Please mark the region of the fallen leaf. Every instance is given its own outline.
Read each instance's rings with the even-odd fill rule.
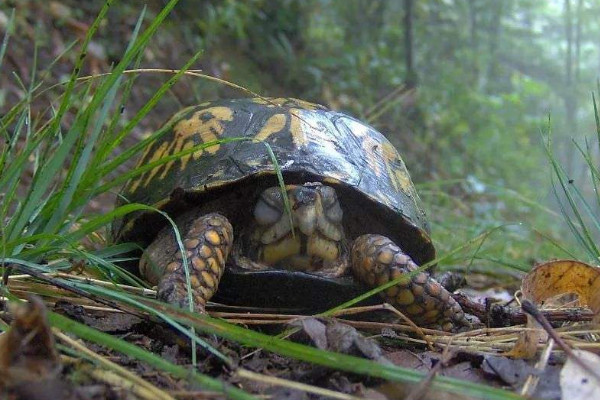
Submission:
[[[486,373],[495,375],[504,382],[514,387],[517,387],[523,384],[526,378],[530,375],[540,375],[540,371],[523,360],[514,360],[506,357],[498,356],[485,356],[482,368]]]
[[[52,332],[47,320],[45,306],[39,297],[31,296],[28,303],[14,304],[12,311],[14,318],[8,330],[0,336],[0,388],[15,394],[17,398],[38,399],[44,399],[67,398],[68,387],[59,377],[62,368],[59,359]]]
[[[384,357],[381,349],[375,341],[365,337],[353,327],[336,321],[332,321],[327,326],[327,335],[328,341],[332,350],[345,353],[353,353],[353,349],[357,350],[359,354],[370,359],[378,361],[387,364],[391,363]]]
[[[532,397],[547,400],[561,399],[561,389],[559,385],[558,378],[560,367],[555,365],[549,365],[541,371],[528,363],[527,361],[519,359],[512,359],[500,356],[485,356],[481,368],[487,374],[496,376],[504,382],[512,387],[516,390],[520,390],[523,386],[527,378],[531,375],[537,376],[540,378]]]
[[[527,328],[538,328],[534,330],[527,329],[520,333],[515,344],[511,350],[505,353],[504,356],[520,359],[532,359],[536,356],[538,345],[538,343],[547,341],[547,335],[531,315],[527,315]]]
[[[593,375],[592,375],[584,368],[570,357],[565,364],[560,373],[560,384],[562,391],[562,399],[569,400],[583,400],[600,399],[600,381]],[[597,372],[600,368],[600,357],[593,353],[581,350],[573,350],[574,355],[591,369]]]
[[[581,305],[589,307],[594,313],[594,322],[600,322],[600,269],[579,261],[567,260],[557,260],[541,264],[533,268],[526,276],[523,281],[521,290],[525,298],[529,299],[539,305],[552,298],[560,295],[572,293],[577,294]]]
[[[524,299],[528,299],[539,306],[552,299],[569,294],[577,294],[580,305],[589,307],[594,313],[594,322],[600,322],[600,269],[579,261],[571,260],[555,260],[535,266],[523,279],[521,290]],[[514,347],[504,355],[511,357],[530,359],[535,357],[539,343],[547,341],[547,335],[530,315],[527,315],[527,328],[536,328],[536,330],[524,330],[520,335]]]
[[[303,331],[318,348],[347,354],[356,354],[387,364],[391,363],[383,356],[383,352],[376,342],[363,336],[354,328],[346,324],[333,320],[326,324],[316,318],[306,318],[295,324],[300,326]]]
[[[432,357],[427,357],[427,352],[417,354],[411,351],[405,349],[401,349],[387,354],[386,357],[395,365],[423,372],[428,372],[433,366]],[[432,356],[437,358],[434,362],[439,362],[441,355],[435,352]]]
[[[326,325],[317,319],[315,318],[307,318],[300,321],[302,329],[309,337],[316,347],[323,350],[328,348],[328,342],[326,332]]]

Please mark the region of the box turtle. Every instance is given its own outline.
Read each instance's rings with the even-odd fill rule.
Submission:
[[[183,109],[167,122],[144,152],[138,165],[149,166],[145,172],[129,181],[122,191],[119,201],[151,205],[173,217],[177,223],[184,249],[180,249],[172,228],[161,213],[143,212],[133,213],[114,223],[113,234],[117,242],[131,241],[140,243],[145,249],[139,264],[140,275],[157,287],[159,299],[181,306],[189,304],[183,250],[187,261],[192,297],[196,308],[203,312],[205,304],[215,293],[228,300],[276,307],[287,305],[323,310],[416,269],[418,265],[434,259],[435,251],[428,233],[428,224],[405,164],[392,144],[373,128],[345,114],[297,99],[247,98],[209,102]],[[463,311],[447,291],[426,272],[419,272],[380,293],[382,297],[420,325],[450,330],[468,324]],[[285,184],[280,186],[279,171]]]

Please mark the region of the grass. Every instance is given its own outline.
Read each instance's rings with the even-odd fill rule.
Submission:
[[[572,240],[564,235],[564,227],[555,223],[562,218],[561,213],[553,210],[540,198],[532,198],[505,187],[500,187],[487,183],[482,183],[486,188],[484,193],[467,193],[464,200],[459,197],[447,194],[458,187],[468,187],[469,182],[461,179],[429,182],[418,185],[418,191],[429,208],[428,213],[431,217],[436,248],[443,257],[442,268],[463,270],[467,266],[474,272],[480,272],[488,274],[504,274],[508,271],[513,277],[528,271],[534,264],[547,258],[578,258],[582,255],[572,245]],[[476,208],[482,207],[483,211]]]
[[[76,64],[60,95],[44,116],[33,117],[31,107],[34,100],[47,88],[45,82],[32,79],[29,87],[23,87],[27,95],[0,118],[0,132],[4,140],[0,155],[0,192],[3,196],[0,206],[0,260],[7,276],[13,270],[43,278],[80,264],[104,280],[108,286],[100,286],[61,276],[46,281],[46,287],[31,289],[52,299],[57,284],[69,290],[72,299],[87,297],[106,302],[142,315],[156,322],[169,324],[186,336],[195,344],[208,347],[195,330],[217,335],[254,348],[260,348],[310,363],[392,382],[417,383],[426,378],[424,374],[408,369],[380,364],[360,358],[328,352],[259,333],[212,318],[174,309],[135,295],[115,283],[120,281],[141,289],[145,284],[116,266],[131,249],[133,245],[104,243],[101,249],[91,249],[83,245],[85,241],[97,241],[98,232],[106,230],[113,220],[133,212],[153,209],[143,204],[124,204],[105,214],[95,214],[86,208],[88,203],[102,194],[116,190],[127,181],[157,166],[212,144],[208,143],[124,172],[119,169],[151,142],[167,132],[168,126],[124,150],[121,145],[133,129],[158,103],[161,98],[181,78],[197,59],[199,52],[168,79],[130,120],[121,127],[119,111],[131,94],[136,81],[136,74],[127,71],[140,65],[144,49],[177,1],[171,0],[146,28],[142,29],[145,13],[141,13],[127,49],[110,73],[90,79],[80,76],[87,48],[111,6],[112,0],[105,3],[80,46]],[[49,319],[54,327],[145,363],[162,372],[237,399],[253,398],[249,394],[224,382],[170,362],[133,344],[98,331],[52,312]],[[510,392],[445,377],[434,377],[433,388],[488,399],[511,399],[520,397]],[[475,258],[482,243],[501,228],[492,228],[476,234],[441,257],[451,257],[468,249]],[[581,232],[579,241],[594,250],[578,218],[572,225],[573,232]],[[235,370],[234,362],[217,349],[209,349],[228,367]],[[9,42],[10,28],[0,47],[0,68]],[[77,109],[71,123],[65,129],[65,116]],[[2,286],[7,296],[14,298],[8,287]],[[387,285],[367,293],[371,295],[385,289]],[[581,200],[581,195],[574,191],[571,197]],[[23,179],[31,170],[33,174],[29,181]],[[15,18],[11,14],[9,27]]]
[[[600,182],[600,172],[597,166],[597,152],[586,138],[584,147],[573,139],[573,145],[581,157],[585,164],[584,174],[588,181],[577,180],[570,176],[553,152],[550,128],[549,127],[545,137],[545,150],[553,172],[553,192],[564,219],[573,237],[589,261],[596,265],[600,260],[600,248],[597,243],[600,238],[600,220],[598,210],[600,206],[600,194],[598,190]],[[596,95],[592,92],[592,103],[594,111],[597,145],[600,149],[600,117],[597,104]],[[597,88],[600,92],[600,81]]]

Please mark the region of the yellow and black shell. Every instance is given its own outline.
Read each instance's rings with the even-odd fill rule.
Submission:
[[[162,134],[145,149],[139,165],[148,165],[177,154],[182,155],[160,164],[129,181],[122,191],[121,198],[129,202],[151,205],[174,215],[191,206],[216,198],[227,192],[241,188],[258,195],[263,188],[277,184],[275,164],[266,144],[270,147],[286,184],[319,181],[336,188],[346,220],[356,220],[360,216],[361,222],[352,234],[371,233],[385,234],[398,243],[418,263],[430,261],[435,255],[425,215],[404,162],[392,144],[380,133],[370,126],[346,114],[330,110],[322,106],[291,98],[246,98],[209,102],[186,108],[171,118],[161,130]],[[146,214],[133,214],[114,224],[113,233],[117,241],[136,241],[146,245],[165,222],[163,217]],[[254,198],[248,196],[245,214],[252,214]],[[377,225],[383,232],[371,231]],[[236,231],[236,220],[231,220]],[[230,206],[222,203],[223,210]]]

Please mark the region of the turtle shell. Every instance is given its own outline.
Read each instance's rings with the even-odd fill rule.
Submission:
[[[430,261],[435,255],[425,214],[404,162],[392,144],[380,133],[370,126],[344,113],[329,110],[322,106],[291,98],[246,98],[209,102],[186,108],[175,115],[166,123],[143,153],[139,166],[156,165],[129,181],[122,190],[119,203],[130,202],[151,205],[173,215],[194,206],[210,202],[229,217],[236,231],[243,215],[251,215],[254,199],[265,187],[277,185],[276,170],[281,171],[285,183],[322,182],[336,188],[345,217],[353,227],[349,239],[363,233],[382,233],[395,241],[418,263]],[[132,213],[113,224],[113,235],[116,241],[135,241],[146,246],[165,223],[165,218],[155,213]],[[244,189],[237,204],[225,200],[219,203],[228,193]],[[237,208],[238,213],[226,214],[231,207]]]

